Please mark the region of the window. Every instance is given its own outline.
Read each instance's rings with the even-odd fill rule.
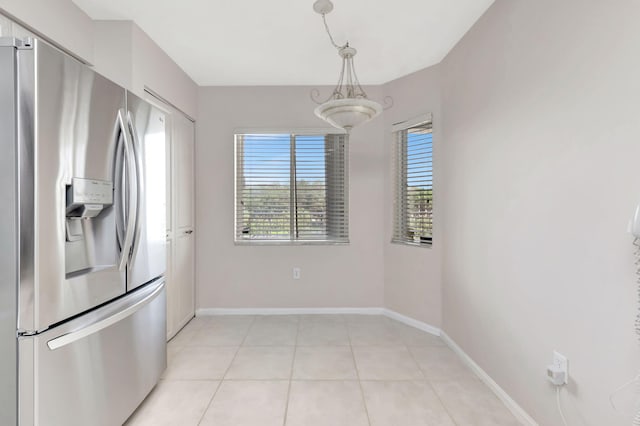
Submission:
[[[235,134],[236,165],[236,191],[235,242],[348,242],[347,167],[347,136],[343,134]]]
[[[431,246],[432,242],[433,220],[433,163],[432,120],[430,115],[394,126],[395,148],[394,162],[395,166],[395,185],[393,242],[417,245]]]

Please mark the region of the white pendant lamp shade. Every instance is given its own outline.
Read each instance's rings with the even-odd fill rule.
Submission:
[[[333,126],[347,131],[374,118],[382,112],[382,108],[380,104],[365,98],[345,98],[341,99],[330,100],[316,107],[314,112],[320,118],[326,121]]]

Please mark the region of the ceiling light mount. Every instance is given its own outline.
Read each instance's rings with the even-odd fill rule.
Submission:
[[[320,93],[316,90],[311,91],[311,99],[320,105],[314,109],[315,114],[335,127],[349,131],[354,127],[372,119],[381,113],[383,109],[379,103],[369,100],[356,75],[353,59],[357,53],[356,49],[350,47],[348,42],[343,45],[337,44],[333,38],[326,21],[326,15],[334,9],[331,0],[317,0],[313,6],[314,10],[322,16],[325,29],[333,46],[337,49],[342,61],[342,66],[338,82],[331,95],[325,102],[320,102],[316,99]]]
[[[333,9],[334,8],[333,3],[329,0],[318,0],[313,4],[314,11],[322,15],[324,15],[330,13]]]

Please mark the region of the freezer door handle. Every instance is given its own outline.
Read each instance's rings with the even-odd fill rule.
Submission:
[[[61,348],[87,337],[104,329],[132,315],[154,300],[157,295],[161,292],[164,286],[164,281],[160,280],[155,284],[150,284],[156,287],[151,290],[142,291],[138,298],[130,302],[129,306],[106,318],[100,320],[78,330],[57,337],[47,342],[48,349],[55,350]]]
[[[126,189],[129,196],[128,204],[129,208],[127,219],[124,241],[118,266],[119,270],[123,271],[126,265],[134,238],[136,218],[137,218],[138,198],[137,167],[132,143],[128,129],[128,123],[126,123],[124,110],[118,110],[118,120],[122,133],[125,151],[124,153],[126,172],[128,177],[127,181],[129,184]]]

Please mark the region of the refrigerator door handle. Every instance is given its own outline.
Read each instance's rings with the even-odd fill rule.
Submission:
[[[131,250],[132,261],[134,261],[135,253],[140,237],[140,217],[141,210],[140,205],[144,190],[142,177],[140,171],[141,166],[138,151],[142,149],[136,131],[135,123],[132,115],[128,110],[127,115],[127,123],[132,139],[132,149],[136,173],[136,189],[137,193],[134,228]]]
[[[124,110],[120,109],[118,112],[118,120],[122,133],[122,137],[124,144],[124,153],[126,175],[130,178],[126,180],[129,184],[126,190],[129,196],[128,205],[129,210],[127,215],[124,241],[118,265],[119,270],[123,271],[126,266],[133,241],[135,228],[135,222],[137,218],[138,197],[137,168],[133,148],[127,123],[125,123]]]
[[[124,232],[125,228],[127,203],[126,198],[128,194],[125,189],[127,184],[126,181],[127,180],[126,173],[124,166],[124,145],[122,131],[124,130],[120,127],[119,118],[116,123],[119,129],[118,140],[116,147],[114,177],[114,182],[115,196],[118,197],[114,205],[116,213],[116,235],[118,247],[121,253],[124,249]]]
[[[140,292],[140,294],[133,293],[137,296],[127,307],[108,317],[100,320],[78,330],[60,336],[48,341],[47,345],[51,351],[61,348],[98,332],[132,315],[154,300],[164,287],[164,281],[160,279],[152,290]]]

